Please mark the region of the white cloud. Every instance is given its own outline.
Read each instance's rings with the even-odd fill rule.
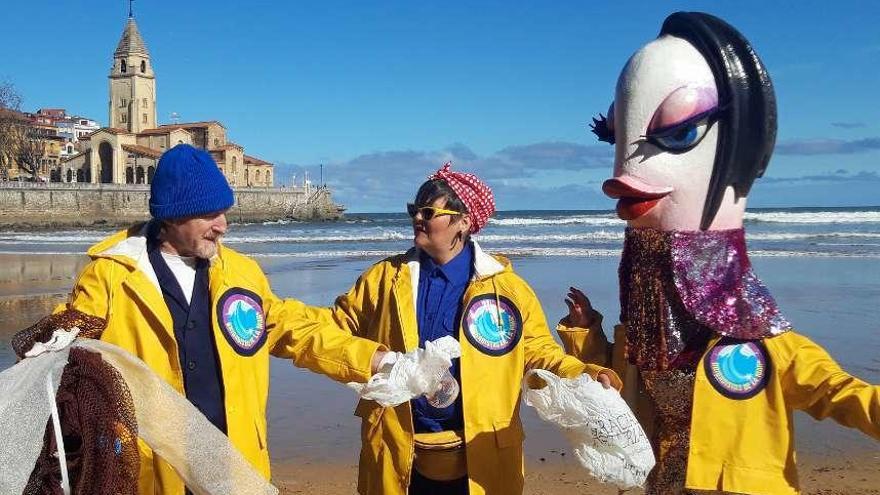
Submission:
[[[325,181],[333,190],[335,200],[344,204],[352,211],[399,211],[410,200],[421,183],[446,161],[453,161],[453,169],[475,173],[493,187],[500,209],[561,208],[606,208],[597,183],[590,186],[565,185],[554,187],[542,179],[560,172],[568,173],[591,169],[600,169],[610,174],[613,162],[613,148],[609,146],[588,146],[564,142],[545,142],[519,146],[510,146],[488,156],[480,156],[465,145],[458,143],[439,150],[426,151],[408,150],[383,151],[359,156],[347,161],[324,164]],[[276,176],[283,180],[295,172],[300,182],[304,171],[309,169],[312,182],[318,182],[317,167],[292,164],[277,164]],[[592,192],[596,201],[585,202]],[[571,175],[572,182],[579,180],[579,176]],[[531,179],[525,185],[523,179]]]

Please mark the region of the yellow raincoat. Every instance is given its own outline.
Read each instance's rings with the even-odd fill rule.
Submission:
[[[793,330],[762,341],[770,364],[767,384],[758,394],[746,399],[731,399],[716,390],[706,374],[705,360],[720,338],[712,340],[697,369],[694,391],[690,443],[685,488],[761,495],[792,495],[800,493],[795,460],[793,410],[802,410],[819,420],[830,417],[845,426],[856,428],[880,440],[880,386],[868,384],[846,373],[820,346]],[[557,327],[567,351],[578,357],[591,357],[604,364],[609,358],[624,381],[624,395],[649,432],[654,414],[645,394],[640,394],[638,370],[624,361],[626,330],[622,324],[615,327],[615,343],[611,350],[602,330],[600,324],[591,329]]]
[[[222,375],[229,440],[258,471],[269,480],[270,468],[266,434],[266,409],[269,374],[269,354],[294,359],[297,365],[327,374],[336,380],[364,382],[370,378],[370,363],[374,352],[382,346],[374,342],[356,338],[319,318],[317,311],[295,300],[281,300],[274,295],[262,270],[254,260],[222,246],[208,268],[213,332]],[[157,374],[184,395],[184,386],[172,319],[147,256],[145,239],[141,225],[113,235],[89,249],[88,254],[92,259],[79,276],[67,304],[56,311],[69,308],[106,319],[109,324],[100,339],[125,349],[140,358]],[[228,341],[216,319],[218,300],[231,289],[243,289],[260,297],[264,316],[265,343],[249,356],[238,353]],[[141,494],[183,494],[184,486],[171,467],[157,456],[139,439],[141,453],[139,488]]]
[[[485,254],[474,242],[474,276],[463,296],[464,313],[459,338],[462,354],[460,361],[465,443],[470,495],[513,495],[523,492],[523,431],[519,416],[520,388],[524,371],[533,368],[547,369],[563,377],[574,377],[586,372],[594,376],[602,369],[566,355],[550,334],[543,311],[532,289],[514,272],[506,259]],[[406,352],[417,348],[419,340],[416,308],[419,274],[418,252],[412,248],[408,253],[389,258],[373,266],[364,273],[349,292],[339,297],[333,310],[338,323],[356,335],[380,342],[394,351]],[[354,413],[363,419],[358,491],[364,495],[406,495],[410,481],[414,452],[414,432],[411,407],[408,402],[393,408],[384,408],[372,401],[361,400]],[[468,307],[481,301],[491,307],[495,304],[509,303],[521,317],[520,331],[503,354],[491,356],[468,338]]]

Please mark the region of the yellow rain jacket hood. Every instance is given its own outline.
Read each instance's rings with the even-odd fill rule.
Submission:
[[[515,274],[506,258],[487,255],[474,242],[474,276],[464,294],[462,323],[459,328],[461,384],[469,490],[471,495],[513,495],[523,492],[523,431],[519,415],[521,382],[525,371],[532,368],[543,368],[565,377],[573,377],[585,372],[595,376],[602,368],[586,364],[566,354],[552,337],[538,299],[525,281]],[[391,257],[376,264],[362,274],[351,290],[338,298],[333,309],[337,322],[354,334],[382,343],[393,351],[407,352],[416,349],[419,343],[416,304],[420,266],[418,251],[414,248],[405,254]],[[414,454],[414,431],[411,408],[408,402],[392,408],[384,408],[372,401],[361,400],[354,413],[362,419],[362,438],[358,490],[362,495],[405,495],[409,486]],[[467,322],[469,314],[477,305],[488,305],[494,308],[503,307],[515,319],[518,330],[503,353],[489,354]]]
[[[258,472],[269,479],[270,471],[266,432],[266,410],[269,382],[269,355],[293,359],[296,364],[328,375],[337,380],[363,382],[369,379],[371,358],[380,345],[374,342],[354,338],[318,315],[319,311],[294,300],[281,300],[272,293],[268,280],[256,261],[221,245],[209,268],[209,286],[213,333],[223,384],[229,439]],[[92,259],[79,276],[66,306],[58,307],[57,312],[67,307],[106,319],[108,325],[101,339],[127,350],[141,359],[157,374],[183,395],[184,387],[172,317],[166,305],[147,254],[143,225],[139,225],[113,235],[89,249],[88,254]],[[242,355],[229,342],[226,327],[217,321],[217,308],[226,298],[242,289],[258,296],[262,309],[264,339],[252,355]],[[139,493],[184,494],[183,483],[169,465],[159,458],[139,439],[140,455]]]

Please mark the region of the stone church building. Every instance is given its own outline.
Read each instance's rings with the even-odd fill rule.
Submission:
[[[158,125],[156,105],[156,78],[149,52],[138,30],[134,17],[130,16],[114,54],[109,77],[109,125],[81,139],[80,151],[62,161],[59,172],[62,182],[80,182],[114,184],[150,184],[159,156],[167,149],[181,143],[187,143],[209,151],[232,187],[272,187],[274,181],[273,164],[245,154],[242,146],[228,140],[225,127],[219,121],[212,121]]]

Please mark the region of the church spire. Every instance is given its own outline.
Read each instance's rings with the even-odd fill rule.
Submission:
[[[146,57],[149,57],[149,53],[145,44],[138,30],[134,17],[130,15],[120,40],[114,53],[114,58],[126,57],[134,54]]]
[[[156,97],[156,83],[150,56],[134,17],[129,15],[122,36],[113,54],[113,64],[110,71],[109,127],[128,130],[128,132],[137,133],[145,129],[155,128],[157,124]]]

